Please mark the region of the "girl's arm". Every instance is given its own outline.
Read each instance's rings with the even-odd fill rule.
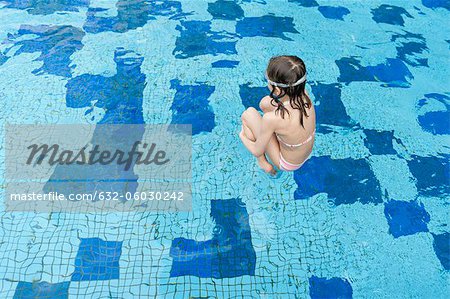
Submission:
[[[266,147],[275,131],[276,120],[273,115],[269,114],[263,114],[262,121],[259,134],[257,134],[257,138],[254,142],[247,138],[242,131],[239,136],[243,143],[250,152],[256,157],[262,156],[265,152]]]

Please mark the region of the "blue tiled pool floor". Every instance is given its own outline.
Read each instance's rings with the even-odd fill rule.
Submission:
[[[20,1],[0,1],[0,91],[2,123],[127,123],[192,123],[193,133],[193,211],[168,214],[164,212],[88,214],[7,212],[0,204],[0,298],[404,298],[448,298],[450,291],[450,234],[449,115],[450,100],[449,79],[450,38],[446,29],[450,7],[447,0],[386,1],[262,0],[224,1],[84,0]],[[317,111],[317,138],[312,158],[298,171],[271,178],[262,172],[239,141],[240,115],[247,107],[256,107],[267,91],[263,73],[270,57],[283,54],[299,55],[308,66],[308,88]],[[5,151],[0,147],[0,182],[4,190]]]

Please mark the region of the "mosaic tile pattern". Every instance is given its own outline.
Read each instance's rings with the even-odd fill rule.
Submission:
[[[72,281],[94,280],[100,280],[119,279],[120,272],[119,271],[119,262],[121,254],[122,242],[112,241],[104,241],[98,238],[85,238],[87,239],[82,239],[75,260],[75,270],[71,278]]]
[[[182,238],[176,238],[172,243],[170,256],[174,259],[171,270],[171,277],[190,275],[200,277],[208,277],[219,278],[236,277],[246,275],[255,276],[255,267],[256,255],[251,240],[251,232],[248,219],[248,215],[245,206],[240,199],[229,199],[225,200],[215,200],[211,201],[211,216],[216,224],[213,230],[213,236],[211,240],[203,241],[198,242],[194,240]]]
[[[315,277],[317,276],[313,276],[309,279],[310,289],[310,295],[312,299],[319,298],[352,298],[352,288],[349,282],[344,279],[338,278],[330,278],[330,279]]]
[[[29,282],[19,282],[15,291],[14,299],[39,298],[37,299],[44,298],[53,298],[57,299],[68,298],[68,289],[71,282],[66,282],[51,284],[44,282],[33,283]]]
[[[447,0],[384,1],[262,0],[218,1],[93,1],[0,1],[0,90],[2,123],[193,123],[193,211],[181,213],[38,214],[30,213],[8,213],[0,206],[0,298],[306,298],[447,298],[450,266],[449,232],[450,178],[449,170],[450,142],[448,68],[450,40],[443,24],[448,23],[450,6]],[[259,108],[259,100],[268,93],[263,72],[270,56],[290,53],[304,58],[308,68],[308,89],[317,111],[317,136],[313,157],[298,171],[271,178],[259,170],[253,158],[239,142],[240,116],[246,107]],[[0,149],[0,170],[4,170],[4,147]],[[63,169],[55,169],[55,179]]]

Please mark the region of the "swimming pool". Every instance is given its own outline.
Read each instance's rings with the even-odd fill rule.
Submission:
[[[20,1],[0,1],[0,79],[1,117],[3,123],[147,123],[193,123],[193,212],[97,213],[86,214],[5,212],[3,205],[0,211],[0,298],[76,298],[242,298],[447,298],[449,294],[449,143],[449,36],[446,30],[450,8],[447,0],[395,1],[248,0],[236,1],[116,1],[84,0]],[[309,86],[317,111],[317,135],[313,157],[299,170],[273,179],[262,172],[237,138],[242,110],[256,104],[267,91],[263,75],[269,57],[282,54],[299,55],[307,64]],[[3,174],[5,153],[2,146],[0,163]],[[131,92],[136,97],[124,101]]]

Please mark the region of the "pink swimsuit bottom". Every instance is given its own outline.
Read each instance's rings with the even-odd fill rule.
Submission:
[[[280,158],[279,162],[280,166],[280,170],[287,171],[294,171],[300,168],[309,158],[309,157],[299,164],[294,164],[286,161],[280,152]]]

